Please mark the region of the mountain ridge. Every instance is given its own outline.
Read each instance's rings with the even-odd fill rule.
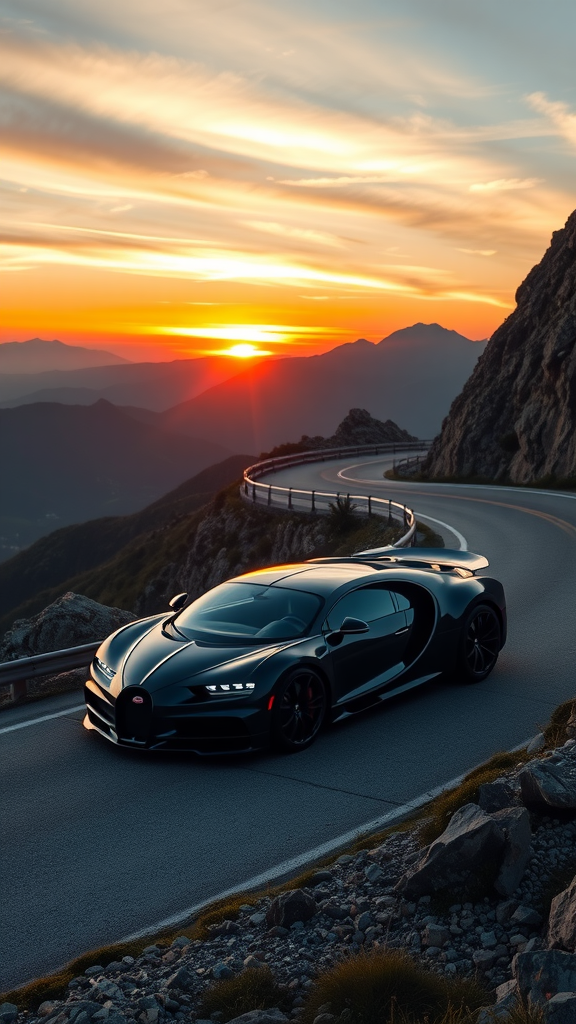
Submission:
[[[43,366],[48,370],[68,369],[119,364],[129,364],[129,360],[105,350],[87,348],[82,346],[70,345],[55,339],[48,341],[37,337],[23,342],[0,342],[0,373],[16,374],[30,372],[34,373],[41,372]],[[33,369],[26,369],[33,360],[36,364]]]

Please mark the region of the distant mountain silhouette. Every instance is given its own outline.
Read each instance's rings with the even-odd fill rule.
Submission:
[[[37,373],[53,370],[65,370],[114,364],[127,364],[128,360],[107,351],[66,344],[57,340],[47,341],[37,338],[22,342],[6,342],[0,344],[0,373],[15,374]]]
[[[204,468],[228,456],[231,452],[216,442],[173,434],[160,423],[150,424],[138,421],[115,406],[102,400],[89,407],[52,404],[25,405],[15,409],[0,410],[0,476],[2,483],[0,502],[0,530],[5,550],[15,544],[22,546],[60,526],[101,516],[131,513],[146,505]]]
[[[102,398],[121,406],[135,406],[157,411],[162,411],[191,398],[243,371],[246,367],[241,360],[226,355],[150,363],[133,363],[31,373],[0,373],[0,406],[7,407],[38,402],[56,402],[89,405]]]
[[[363,339],[336,348],[319,356],[278,359],[249,367],[241,374],[162,414],[161,420],[165,428],[176,432],[208,437],[230,448],[261,451],[270,449],[287,438],[305,434],[330,436],[346,408],[361,407],[380,419],[392,419],[413,434],[422,438],[432,437],[437,433],[452,401],[468,378],[485,346],[483,342],[474,343],[454,331],[447,330],[436,324],[417,324],[396,332],[375,345]]]

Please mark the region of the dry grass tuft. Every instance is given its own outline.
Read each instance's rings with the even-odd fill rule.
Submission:
[[[256,1009],[260,1010],[275,1007],[288,1010],[288,1003],[285,990],[280,987],[268,967],[246,968],[236,977],[214,983],[204,993],[198,1011],[199,1018],[207,1019],[216,1011],[223,1014],[222,1020],[224,1023],[242,1014]]]
[[[330,1004],[330,1012],[338,1016],[344,1012],[348,1024],[425,1024],[465,1024],[476,1009],[488,1001],[486,994],[475,981],[459,979],[447,980],[423,968],[403,952],[378,950],[351,956],[323,974],[315,982],[302,1013],[301,1024],[311,1024],[323,1005]]]

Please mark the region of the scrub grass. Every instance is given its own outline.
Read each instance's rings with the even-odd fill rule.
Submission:
[[[319,976],[313,986],[302,1010],[301,1024],[311,1024],[324,1006],[329,1005],[329,1012],[351,1024],[418,1024],[438,1024],[449,1021],[472,1021],[473,1012],[488,1001],[487,993],[473,979],[445,979],[418,965],[408,954],[398,951],[385,951],[379,950],[351,956]]]
[[[277,983],[272,972],[267,966],[252,968],[247,968],[235,977],[214,983],[203,994],[197,1013],[199,1019],[206,1019],[216,1012],[221,1013],[223,1023],[250,1011],[269,1009],[275,1007],[288,1012],[290,1005],[286,990]]]
[[[568,700],[557,707],[552,714],[549,723],[544,727],[543,731],[545,739],[546,749],[552,749],[564,743],[566,739],[566,727],[569,719],[576,706],[576,700]]]

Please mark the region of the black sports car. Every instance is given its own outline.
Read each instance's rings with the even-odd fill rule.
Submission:
[[[87,713],[83,724],[115,743],[136,748],[189,750],[201,753],[250,750],[270,746],[293,752],[311,745],[325,721],[336,721],[449,671],[465,682],[478,682],[491,672],[506,638],[506,610],[503,586],[493,578],[477,574],[489,564],[484,557],[469,552],[428,549],[391,550],[387,547],[344,558],[326,558],[254,571],[223,583],[188,605],[185,593],[171,600],[171,612],[132,622],[109,637],[98,649],[85,690]]]

